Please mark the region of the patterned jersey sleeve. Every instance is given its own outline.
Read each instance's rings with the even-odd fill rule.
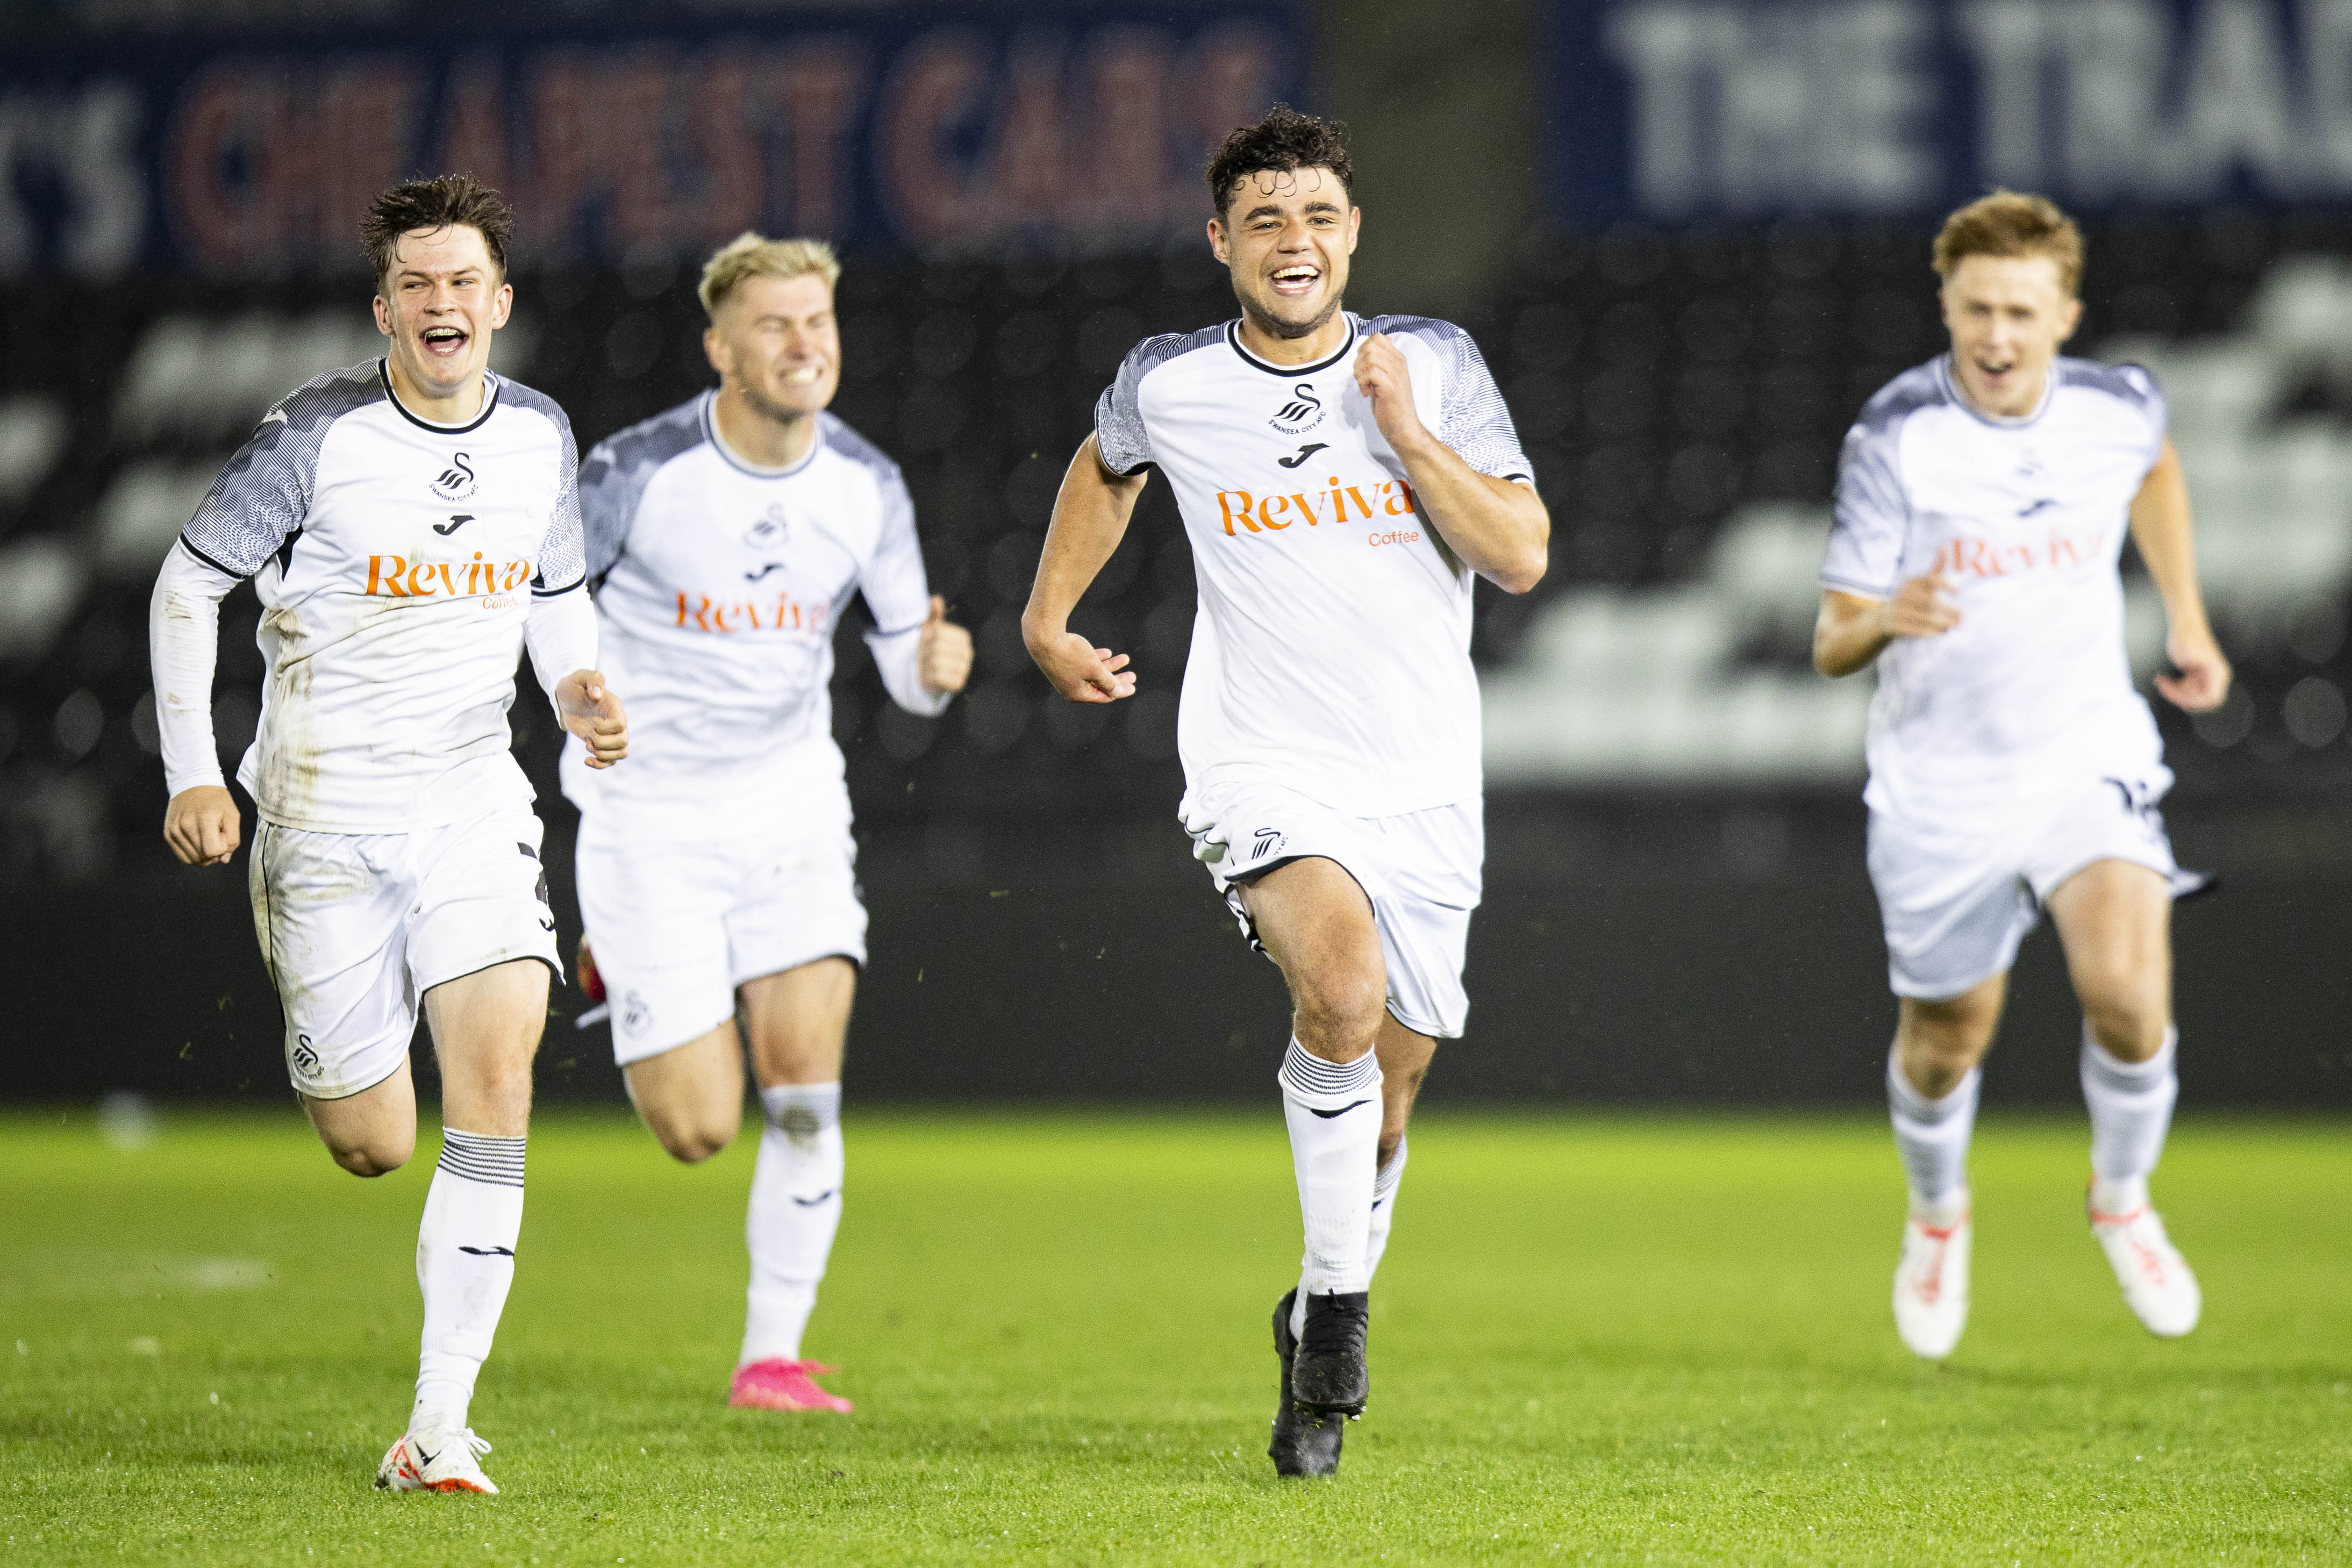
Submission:
[[[580,466],[578,504],[583,533],[585,577],[593,589],[598,587],[625,555],[640,503],[654,476],[669,462],[705,441],[704,397],[699,395],[598,443]]]
[[[194,556],[234,578],[250,578],[308,524],[320,455],[328,431],[337,418],[381,396],[373,361],[316,377],[271,408],[221,472],[182,531],[181,541]]]
[[[2149,425],[2147,465],[2151,470],[2161,458],[2168,434],[2168,402],[2152,372],[2143,366],[2134,363],[2118,367],[2122,375],[2140,394],[2140,408]]]
[[[612,440],[594,446],[581,465],[578,481],[579,507],[583,539],[583,566],[588,581],[599,584],[621,559],[640,487],[628,482],[628,476],[620,464]]]
[[[547,419],[559,435],[554,507],[541,544],[539,569],[531,582],[533,594],[543,597],[564,593],[580,587],[586,578],[579,485],[579,463],[575,438],[568,418],[560,405],[545,394],[509,380],[503,383],[502,395],[518,407],[527,409]]]
[[[1532,480],[1532,469],[1524,454],[1504,399],[1473,337],[1457,328],[1453,329],[1439,438],[1473,469],[1496,478]]]
[[[1895,451],[1901,424],[1899,419],[1874,423],[1866,419],[1850,429],[1841,451],[1832,527],[1820,577],[1822,587],[1877,599],[1890,598],[1895,591],[1909,517],[1908,501],[1896,466]]]
[[[877,478],[882,508],[881,526],[875,552],[861,576],[860,588],[879,634],[887,637],[921,627],[929,611],[929,591],[910,496],[895,465]]]
[[[1155,462],[1149,435],[1140,410],[1139,392],[1144,373],[1160,361],[1152,351],[1155,346],[1175,341],[1173,336],[1144,340],[1122,361],[1111,384],[1101,395],[1097,405],[1095,424],[1098,456],[1105,469],[1122,476],[1132,476]]]

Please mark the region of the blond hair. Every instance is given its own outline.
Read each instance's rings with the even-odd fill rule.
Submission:
[[[822,275],[829,289],[836,284],[842,268],[831,246],[822,240],[808,238],[770,239],[748,230],[715,252],[705,265],[697,292],[708,315],[715,319],[717,311],[745,281],[757,277],[787,279],[812,274]]]
[[[2045,256],[2055,262],[2063,291],[2070,297],[2077,294],[2084,259],[2084,240],[2074,222],[2045,197],[2000,189],[1956,211],[1948,217],[1933,246],[1932,264],[1937,274],[1948,281],[1964,258],[1979,255],[2000,257]]]

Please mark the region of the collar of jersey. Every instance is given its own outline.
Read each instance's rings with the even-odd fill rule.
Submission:
[[[1226,325],[1225,333],[1227,343],[1244,363],[1266,373],[1287,379],[1297,379],[1320,372],[1343,360],[1355,346],[1358,333],[1357,319],[1352,313],[1342,312],[1349,328],[1348,338],[1339,349],[1321,361],[1301,366],[1286,366],[1272,364],[1253,354],[1242,345],[1238,333],[1240,319],[1236,319]]]
[[[722,459],[738,471],[751,476],[765,479],[787,477],[804,470],[824,447],[824,428],[820,418],[810,451],[799,461],[786,467],[772,468],[752,465],[728,447],[717,426],[714,414],[715,392],[707,390],[702,395],[700,417],[707,440]]]
[[[1981,423],[1998,430],[2018,430],[2034,425],[2051,408],[2061,377],[2054,356],[2046,376],[2043,395],[2032,412],[2023,416],[2006,418],[1990,414],[1976,407],[1966,396],[1952,371],[1950,353],[1947,352],[1936,361],[1938,378],[1945,391],[1956,405]]]
[[[413,423],[434,433],[445,434],[465,434],[479,427],[492,413],[499,400],[500,378],[486,370],[483,403],[478,414],[467,423],[453,425],[429,421],[406,408],[401,401],[389,380],[387,359],[379,358],[379,379],[388,401],[405,418]]]

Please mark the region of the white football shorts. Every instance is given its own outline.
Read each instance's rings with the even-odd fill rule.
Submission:
[[[2148,867],[2171,881],[2177,894],[2193,891],[2207,879],[2179,870],[2158,807],[2171,777],[2161,768],[2153,779],[2086,780],[2080,788],[2025,805],[1998,832],[1956,831],[1874,810],[1868,828],[1867,866],[1881,908],[1894,993],[1930,1000],[1956,997],[2011,967],[2021,941],[2038,923],[2042,904],[2074,873],[2100,860],[2118,860]]]
[[[1462,980],[1471,915],[1481,899],[1484,849],[1483,800],[1475,799],[1419,811],[1371,819],[1345,815],[1276,784],[1247,783],[1185,793],[1179,813],[1194,848],[1253,946],[1263,951],[1236,884],[1291,860],[1321,856],[1340,864],[1370,899],[1385,959],[1388,1011],[1407,1028],[1433,1038],[1457,1039],[1465,1030],[1468,1002]]]
[[[410,1050],[424,993],[436,986],[510,960],[536,958],[562,975],[540,852],[543,825],[531,810],[502,808],[469,821],[397,834],[333,834],[259,823],[249,863],[249,889],[258,940],[286,1018],[285,1051],[292,1086],[308,1098],[331,1101],[362,1092],[395,1073]]]
[[[838,810],[764,813],[753,823],[720,812],[696,836],[657,837],[634,832],[627,814],[599,810],[584,817],[577,851],[577,886],[585,931],[610,1005],[615,1061],[624,1065],[687,1044],[735,1016],[735,990],[746,981],[836,955],[864,966],[867,919],[855,875],[855,852],[846,792],[836,784]]]

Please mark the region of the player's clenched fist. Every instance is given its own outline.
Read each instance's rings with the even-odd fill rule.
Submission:
[[[918,672],[925,688],[933,693],[959,693],[965,687],[973,662],[973,644],[969,630],[947,620],[945,599],[934,594],[919,638]]]
[[[587,751],[586,764],[593,768],[607,768],[626,757],[628,748],[626,718],[619,697],[610,690],[600,673],[577,669],[561,679],[556,689],[556,702],[563,728],[583,740]]]
[[[1402,452],[1427,435],[1413,402],[1409,371],[1403,353],[1386,334],[1374,334],[1366,340],[1354,363],[1356,385],[1370,404],[1378,428],[1392,447]]]
[[[1028,645],[1033,657],[1055,690],[1068,701],[1086,703],[1108,703],[1135,694],[1137,678],[1128,668],[1130,657],[1097,647],[1078,633],[1065,632],[1034,641]]]
[[[175,794],[168,803],[164,834],[166,841],[182,863],[192,865],[226,864],[241,841],[239,810],[228,789],[219,785],[193,786]]]
[[[1939,573],[1916,577],[1903,583],[1894,597],[1885,602],[1885,631],[1892,637],[1920,637],[1940,635],[1959,623],[1960,611],[1945,595],[1946,584]]]
[[[2189,713],[2203,713],[2218,707],[2227,696],[2232,679],[2232,668],[2208,627],[2196,623],[2168,635],[2166,654],[2180,674],[2177,677],[2160,674],[2154,678],[2155,687],[2168,701]]]

